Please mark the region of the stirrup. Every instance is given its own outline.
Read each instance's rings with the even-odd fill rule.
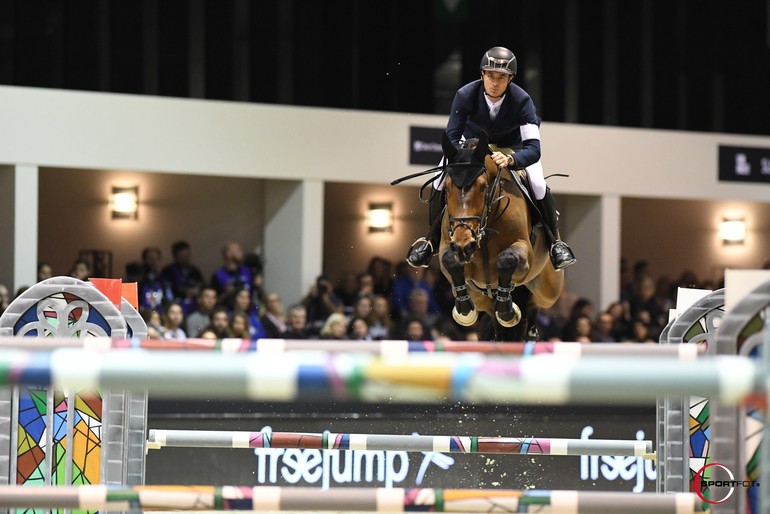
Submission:
[[[570,266],[576,262],[576,258],[572,250],[566,243],[561,240],[557,240],[552,245],[549,254],[552,263],[557,272]]]
[[[433,244],[427,237],[422,237],[413,242],[408,252],[406,260],[409,265],[415,268],[419,268],[421,267],[425,268],[429,267],[431,259],[435,253],[435,249]],[[416,247],[422,244],[427,244],[427,247],[431,250],[428,252],[417,252]],[[415,262],[411,258],[415,253],[417,257],[422,254],[424,262],[422,260]]]
[[[428,244],[430,246],[431,250],[431,254],[433,254],[434,250],[434,248],[432,242],[426,237],[420,237],[412,243],[410,249],[415,247],[418,244],[424,242]]]

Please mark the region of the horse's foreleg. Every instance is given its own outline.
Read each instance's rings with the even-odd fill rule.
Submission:
[[[497,259],[498,283],[494,306],[495,315],[499,323],[505,327],[513,327],[521,321],[521,309],[512,299],[511,293],[514,286],[512,282],[514,273],[522,277],[521,269],[525,270],[524,276],[529,268],[526,246],[516,243],[500,252]]]
[[[465,277],[464,266],[457,258],[452,251],[444,251],[441,257],[442,263],[445,269],[450,275],[455,297],[455,304],[452,313],[453,317],[457,323],[463,326],[469,326],[474,324],[478,317],[478,313],[467,289]]]

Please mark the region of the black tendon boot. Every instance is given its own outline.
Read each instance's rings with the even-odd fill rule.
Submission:
[[[576,259],[573,252],[568,245],[559,238],[558,223],[558,214],[556,210],[554,200],[549,188],[547,187],[545,197],[539,203],[540,209],[548,229],[549,244],[550,248],[549,254],[553,265],[556,270],[561,270],[575,263]]]
[[[413,243],[408,252],[406,259],[407,263],[413,267],[428,267],[432,257],[438,250],[440,241],[441,218],[441,214],[443,210],[444,196],[443,191],[433,191],[429,204],[429,232],[427,236],[418,239]]]

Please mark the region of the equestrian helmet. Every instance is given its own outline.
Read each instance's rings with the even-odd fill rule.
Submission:
[[[517,61],[513,52],[506,48],[497,46],[490,49],[484,54],[481,60],[480,67],[480,71],[497,71],[509,74],[515,77],[517,72]]]

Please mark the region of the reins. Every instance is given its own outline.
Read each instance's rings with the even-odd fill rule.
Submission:
[[[481,243],[484,239],[484,235],[500,233],[499,231],[490,227],[502,217],[510,205],[510,198],[503,194],[502,188],[503,180],[503,168],[498,168],[497,174],[484,195],[484,208],[480,216],[450,217],[449,221],[450,225],[450,238],[457,227],[462,226],[471,231],[475,239]],[[468,223],[472,221],[479,221],[479,226],[478,231],[474,231]],[[490,173],[485,167],[485,173]],[[503,199],[505,202],[504,206],[502,203]]]

